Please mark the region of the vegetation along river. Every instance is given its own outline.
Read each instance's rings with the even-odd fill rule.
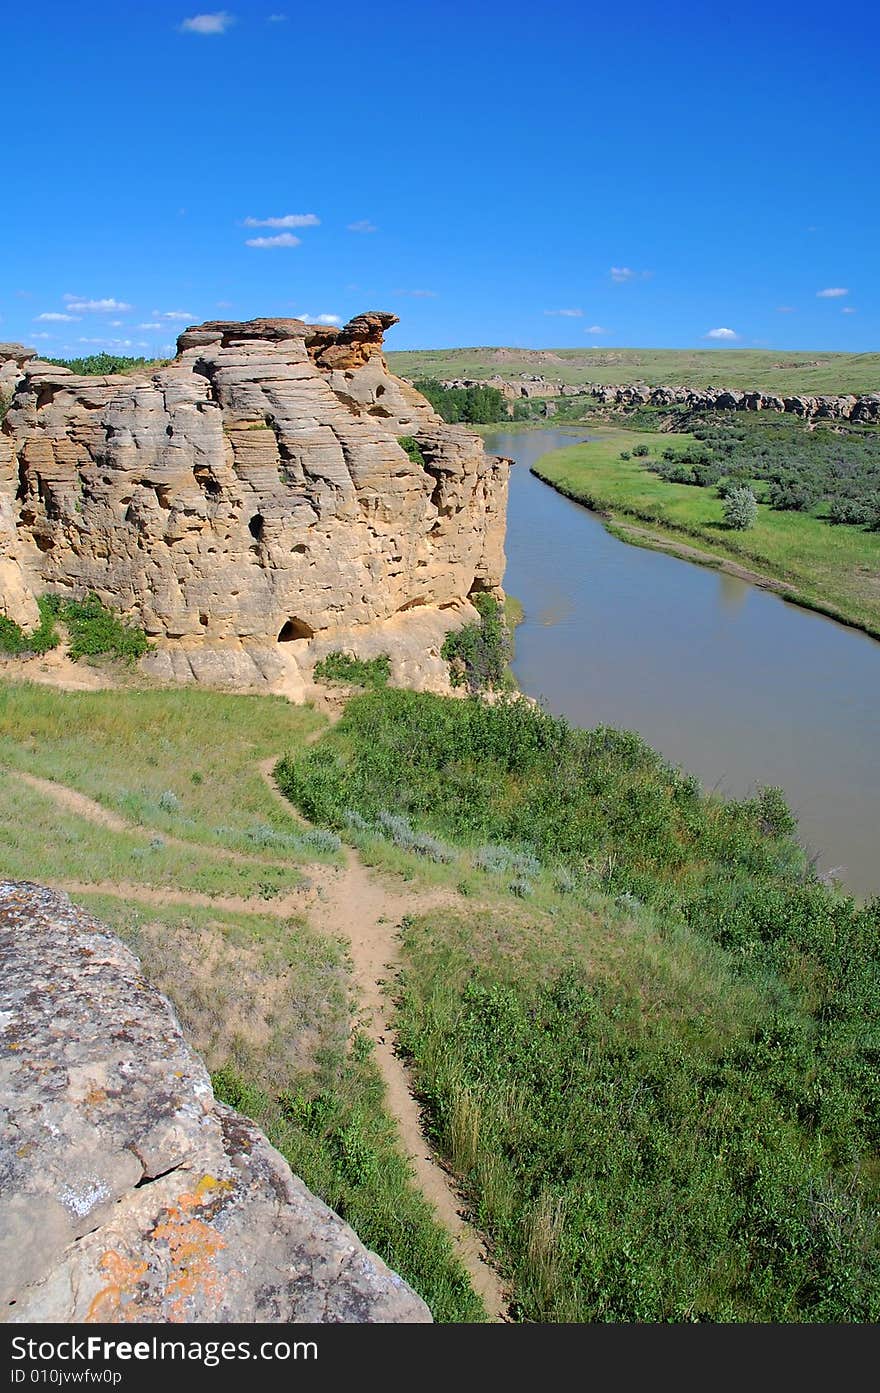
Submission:
[[[524,605],[525,619],[517,630],[514,671],[522,689],[580,726],[607,724],[634,730],[673,763],[695,773],[705,786],[733,796],[745,796],[759,784],[780,785],[799,820],[801,842],[860,898],[880,891],[880,642],[786,602],[771,593],[711,569],[620,542],[608,534],[597,517],[529,474],[530,466],[548,451],[591,438],[587,431],[542,429],[491,434],[485,442],[489,451],[514,458],[508,515],[506,589]]]

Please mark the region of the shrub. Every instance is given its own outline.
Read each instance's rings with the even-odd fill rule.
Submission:
[[[326,682],[336,681],[369,688],[378,688],[386,685],[390,677],[390,658],[386,653],[373,659],[360,659],[340,651],[333,651],[315,665],[314,674],[316,680]]]
[[[757,517],[757,501],[751,488],[747,486],[738,486],[731,489],[726,498],[723,513],[725,523],[733,530],[747,530],[753,526]]]
[[[619,457],[623,461],[629,460],[631,456],[629,451],[621,451]]]
[[[634,447],[632,453],[635,458],[643,458],[649,455],[649,446],[644,443],[640,443]]]
[[[40,597],[37,602],[40,617],[38,626],[31,634],[27,634],[18,624],[4,616],[0,616],[0,651],[14,656],[35,655],[42,654],[58,646],[59,638],[55,625],[55,616],[49,597]]]
[[[467,686],[470,692],[475,693],[505,685],[507,667],[512,655],[512,644],[502,608],[498,601],[488,593],[475,596],[473,602],[480,616],[480,624],[470,624],[447,635],[440,653],[449,665],[451,683],[454,687]]]
[[[44,597],[48,612],[66,625],[70,636],[69,656],[74,660],[84,656],[107,655],[132,664],[148,650],[149,644],[142,628],[119,619],[94,593],[89,593],[83,601],[67,600],[62,596],[50,594]]]
[[[425,469],[426,463],[424,456],[415,438],[410,436],[398,437],[398,443],[412,462]]]
[[[870,510],[867,504],[860,502],[841,499],[834,499],[830,504],[828,517],[830,522],[835,524],[863,525],[869,522],[871,517]]]

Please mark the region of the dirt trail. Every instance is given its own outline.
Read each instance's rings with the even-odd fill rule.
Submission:
[[[420,1111],[407,1069],[397,1054],[397,1036],[390,1022],[390,1003],[384,986],[400,964],[398,929],[403,916],[456,902],[455,893],[443,887],[435,891],[397,890],[367,871],[355,854],[349,852],[346,867],[333,871],[320,890],[320,929],[349,941],[354,978],[364,1010],[366,1029],[375,1046],[375,1057],[386,1088],[386,1104],[398,1123],[402,1143],[415,1169],[418,1184],[452,1238],[458,1256],[493,1320],[505,1320],[510,1304],[497,1274],[491,1265],[483,1238],[461,1215],[461,1201],[448,1174],[441,1167],[423,1133]],[[277,788],[272,773],[273,761],[266,761],[259,767],[275,796],[290,810],[290,805]]]

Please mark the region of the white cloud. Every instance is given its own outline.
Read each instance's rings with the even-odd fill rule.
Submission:
[[[124,321],[120,320],[110,321],[110,327],[119,328],[124,326]]]
[[[78,322],[78,317],[70,314],[58,312],[47,312],[42,313],[35,317],[35,322]]]
[[[847,306],[842,308],[841,313],[846,314],[853,314],[857,312],[856,308],[852,306]]]
[[[95,312],[99,313],[124,312],[131,310],[132,306],[125,302],[118,301],[114,298],[108,298],[89,300],[66,293],[63,298],[72,312]]]
[[[585,333],[598,335],[607,333],[608,331],[605,327],[595,324],[588,327],[585,331]]]
[[[321,220],[311,212],[307,214],[290,214],[262,219],[249,216],[244,219],[244,226],[251,227],[288,228],[318,226]]]
[[[652,272],[643,270],[639,271],[627,266],[611,266],[610,271],[611,279],[616,283],[626,283],[636,280],[651,278]]]
[[[258,237],[245,240],[247,246],[262,249],[284,247],[295,247],[300,245],[301,239],[288,232],[272,237]]]
[[[738,338],[738,334],[730,328],[724,327],[710,329],[704,337],[712,339],[723,340],[734,340]]]
[[[128,339],[118,339],[102,337],[82,337],[77,341],[81,344],[94,345],[98,345],[120,349],[125,348],[130,348],[136,346],[132,340]]]
[[[780,313],[787,314],[796,312],[796,308],[792,306],[786,305],[782,305],[777,307],[777,312]]]
[[[294,316],[307,324],[334,326],[342,323],[341,317],[337,315],[324,313],[314,316],[306,313],[302,313]]]
[[[817,298],[838,298],[843,297],[849,294],[848,288],[833,287],[820,290],[817,294]]]
[[[216,302],[216,307],[223,309],[229,309],[233,307],[233,302],[226,300],[223,300]]]
[[[354,233],[367,234],[378,232],[378,227],[368,219],[363,219],[351,223],[347,225],[347,230]]]
[[[179,310],[163,312],[153,309],[152,314],[154,320],[158,320],[170,322],[191,322],[194,317],[192,312]]]
[[[181,32],[193,33],[200,35],[214,35],[223,34],[235,21],[234,16],[226,11],[217,12],[197,15],[184,19],[179,27]]]
[[[583,310],[578,308],[566,308],[568,309],[546,310],[543,312],[547,316],[558,316],[572,318],[576,318],[583,317]]]
[[[414,298],[437,298],[437,292],[426,289],[396,289],[393,293],[398,295],[402,295]]]
[[[142,331],[153,330],[161,330],[164,326],[159,322],[146,322],[137,325],[137,328]]]
[[[281,23],[287,21],[287,15],[283,13],[276,13],[268,16],[267,23]]]
[[[38,332],[30,335],[31,338],[35,340],[51,340],[54,336],[46,332]]]

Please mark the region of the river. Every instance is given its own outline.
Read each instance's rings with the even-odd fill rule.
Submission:
[[[799,820],[801,842],[858,897],[880,891],[880,643],[735,578],[663,554],[624,544],[606,533],[600,519],[529,474],[529,467],[548,451],[591,438],[587,431],[541,429],[490,434],[486,449],[513,458],[508,515],[506,590],[524,604],[525,618],[517,630],[514,672],[522,689],[580,726],[608,724],[637,731],[669,760],[698,775],[705,787],[734,796],[747,795],[758,783],[780,785]]]

